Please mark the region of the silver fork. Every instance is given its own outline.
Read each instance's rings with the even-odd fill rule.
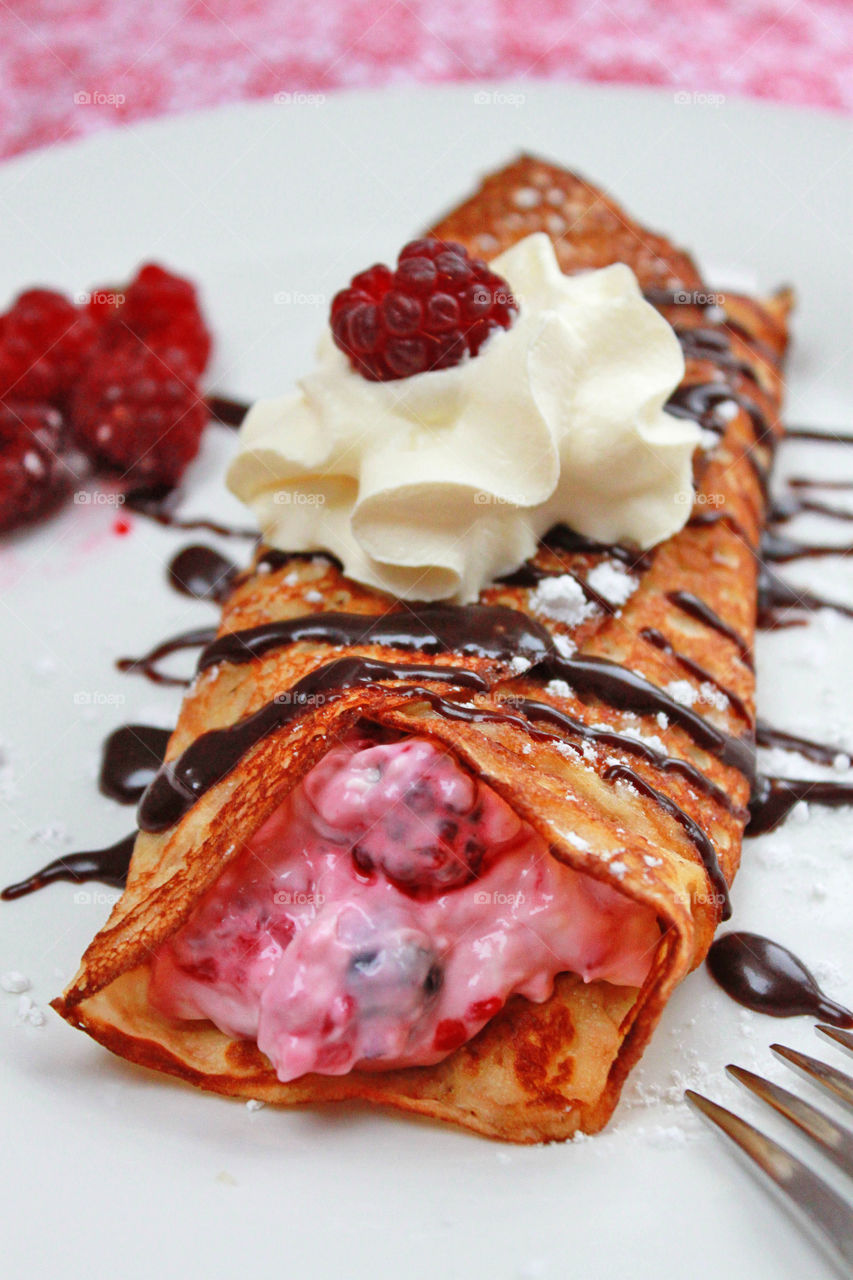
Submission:
[[[853,1203],[837,1193],[797,1157],[733,1113],[690,1089],[684,1096],[709,1124],[722,1131],[751,1161],[789,1205],[802,1225],[809,1229],[844,1275],[853,1276]],[[853,1179],[853,1132],[798,1096],[750,1071],[730,1064],[726,1072],[805,1133],[831,1161]],[[853,1110],[853,1078],[827,1063],[776,1043],[770,1048],[781,1060]],[[853,1055],[853,1033],[826,1026],[817,1026],[818,1034]]]

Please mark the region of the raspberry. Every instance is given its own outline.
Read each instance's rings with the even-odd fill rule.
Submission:
[[[175,485],[198,449],[200,438],[208,419],[207,410],[195,387],[195,371],[190,359],[179,349],[167,348],[161,354],[139,340],[126,337],[120,344],[97,353],[73,394],[71,402],[72,427],[82,447],[98,462],[120,470],[134,486]]]
[[[71,301],[59,293],[44,289],[31,289],[19,295],[8,312],[0,318],[0,400],[50,403],[62,407],[87,358],[96,333],[96,323],[87,312],[78,310]]]
[[[484,341],[498,328],[509,329],[518,309],[507,283],[481,260],[469,258],[464,246],[428,238],[411,242],[401,250],[395,272],[380,263],[353,277],[350,285],[333,298],[330,320],[335,344],[347,354],[353,367],[370,380],[388,381],[459,364],[467,355],[476,356]]]
[[[0,531],[7,531],[44,513],[56,504],[68,489],[73,474],[62,455],[63,418],[59,411],[48,403],[0,403]]]
[[[168,349],[177,348],[184,354],[193,373],[198,377],[207,365],[211,349],[211,338],[200,311],[196,291],[192,283],[155,264],[145,264],[123,292],[106,288],[94,291],[91,296],[90,311],[100,316],[105,324],[103,339],[104,345],[116,345],[123,342],[129,332],[161,353]]]

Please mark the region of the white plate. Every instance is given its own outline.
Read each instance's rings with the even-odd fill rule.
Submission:
[[[0,994],[3,1059],[2,1235],[7,1275],[231,1276],[596,1277],[792,1277],[825,1275],[808,1242],[678,1101],[685,1082],[755,1112],[721,1075],[730,1058],[779,1076],[766,1046],[775,1039],[818,1051],[808,1022],[781,1024],[738,1010],[700,970],[678,990],[607,1134],[583,1143],[520,1150],[414,1121],[347,1107],[297,1113],[258,1110],[192,1091],[114,1059],[51,1014],[40,1028],[17,1022],[17,997]],[[114,131],[0,167],[3,238],[0,299],[38,279],[74,290],[127,276],[140,259],[158,257],[200,279],[220,343],[215,374],[219,386],[241,396],[279,391],[307,365],[331,295],[360,265],[393,255],[403,240],[469,191],[478,176],[524,147],[576,167],[608,188],[640,218],[694,249],[705,264],[753,275],[763,287],[793,281],[800,297],[790,388],[790,418],[832,425],[850,422],[850,175],[847,124],[833,117],[742,103],[676,102],[670,94],[527,85],[348,95],[317,102],[249,105]],[[130,814],[98,796],[94,783],[100,743],[111,727],[130,720],[173,722],[179,696],[115,672],[112,660],[176,630],[213,620],[211,607],[172,595],[162,576],[168,554],[193,538],[135,519],[129,536],[115,536],[113,509],[79,504],[0,552],[5,768],[2,780],[2,879],[8,882],[64,849],[105,845],[129,828]],[[848,814],[813,813],[748,846],[735,893],[735,924],[769,932],[818,964],[834,996],[851,1003]],[[853,739],[848,666],[851,626],[831,616],[760,641],[760,699],[764,714],[790,727]],[[34,981],[31,996],[45,1009],[109,910],[110,891],[61,885],[1,908],[0,970],[21,969]],[[187,483],[187,508],[242,519],[219,479],[234,438],[213,428]],[[799,471],[853,472],[850,451],[797,445],[784,454]],[[853,599],[849,562],[798,564],[790,576]]]

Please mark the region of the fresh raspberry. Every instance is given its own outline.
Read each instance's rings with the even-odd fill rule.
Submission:
[[[103,345],[117,345],[123,342],[129,332],[161,353],[176,347],[182,352],[195,375],[200,376],[207,364],[211,349],[211,337],[200,311],[195,287],[190,281],[171,273],[158,265],[149,263],[143,266],[125,289],[106,288],[94,290],[91,296],[90,312],[99,316],[105,324]]]
[[[176,484],[190,460],[195,456],[209,414],[196,389],[194,368],[185,354],[177,349],[154,350],[138,340],[126,338],[121,344],[96,354],[70,400],[72,424],[79,443],[95,461],[120,470],[133,485]]]
[[[47,289],[31,289],[19,295],[8,312],[0,318],[0,400],[51,403],[61,407],[83,367],[95,337],[96,325],[92,317],[61,294]]]
[[[61,413],[48,403],[0,403],[0,531],[7,531],[46,512],[67,492],[73,474],[63,456],[63,421]]]
[[[406,377],[429,370],[446,368],[460,363],[467,355],[476,356],[486,338],[498,328],[509,329],[518,309],[507,283],[479,259],[471,259],[462,245],[429,238],[408,243],[399,254],[396,271],[380,263],[353,277],[349,287],[336,295],[331,306],[331,325],[335,344],[349,356],[351,364],[369,380],[387,381]]]

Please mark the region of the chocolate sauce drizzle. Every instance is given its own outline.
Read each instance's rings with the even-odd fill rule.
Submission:
[[[748,932],[731,932],[716,939],[708,952],[707,963],[712,977],[733,1000],[746,1007],[765,1014],[783,1018],[806,1015],[818,1018],[838,1027],[853,1027],[853,1012],[826,997],[805,964],[787,948],[763,936]]]
[[[801,800],[806,800],[824,807],[840,807],[853,805],[853,782],[809,779],[792,779],[758,774],[755,783],[754,792],[749,804],[750,816],[747,832],[751,837],[775,830]]]
[[[705,429],[720,435],[724,433],[727,424],[715,416],[716,409],[722,404],[734,400],[735,395],[731,386],[727,383],[712,382],[682,385],[677,389],[665,404],[666,411],[675,417],[697,421]]]
[[[731,917],[731,908],[727,883],[717,858],[714,846],[703,830],[689,815],[667,796],[656,789],[632,769],[622,764],[613,764],[604,769],[602,777],[606,780],[628,784],[651,800],[683,827],[689,838],[696,847],[713,886],[722,910],[721,918],[725,920]]]
[[[564,524],[557,524],[548,531],[542,540],[544,546],[553,550],[561,550],[571,554],[582,554],[605,555],[617,560],[639,573],[646,571],[651,565],[655,549],[642,551],[619,544],[604,544],[578,533]]]
[[[136,803],[152,780],[163,761],[171,731],[147,725],[132,724],[122,726],[113,731],[104,743],[98,785],[102,794],[122,804]]]
[[[497,584],[505,586],[527,588],[535,587],[542,580],[555,577],[570,577],[580,588],[586,600],[594,605],[607,615],[614,616],[618,611],[618,607],[598,592],[584,578],[562,566],[551,568],[541,567],[528,560],[516,570],[495,580]]]
[[[750,670],[754,669],[754,662],[751,648],[737,631],[727,623],[704,601],[692,593],[682,590],[667,593],[667,600],[689,616],[728,638],[736,645],[741,659]]]
[[[418,613],[394,610],[365,625],[365,615],[328,612],[267,624],[221,637],[206,648],[199,659],[200,671],[219,662],[245,662],[302,639],[338,645],[380,643],[438,653],[452,651],[468,656],[503,658],[519,655],[529,657],[534,665],[524,674],[525,678],[546,681],[554,679],[565,680],[579,696],[591,695],[626,711],[662,713],[686,730],[697,744],[749,776],[753,771],[753,749],[750,740],[730,736],[641,675],[603,657],[576,655],[564,657],[556,653],[548,631],[526,615],[503,606],[470,605],[466,606],[429,605],[420,607]]]
[[[810,497],[801,496],[801,491],[807,491],[817,487],[839,489],[853,489],[853,481],[849,482],[841,481],[825,484],[821,482],[793,477],[786,481],[788,488],[794,491],[772,501],[769,519],[773,525],[783,524],[802,513],[814,513],[836,520],[853,522],[853,511],[817,501]]]
[[[550,704],[528,699],[513,699],[513,705],[526,719],[534,722],[541,720],[555,725],[562,733],[581,742],[587,741],[609,748],[614,748],[639,757],[661,772],[679,774],[694,788],[708,796],[728,811],[745,820],[748,814],[734,805],[728,793],[710,780],[704,772],[682,758],[665,755],[641,740],[615,730],[592,726],[571,716]]]
[[[698,746],[719,757],[722,762],[737,769],[750,778],[754,771],[754,748],[751,737],[740,738],[726,733],[649,681],[640,674],[602,657],[580,654],[565,658],[552,652],[523,677],[549,680],[558,678],[570,685],[577,696],[593,695],[606,704],[627,711],[655,714],[662,712],[674,723],[684,729]]]
[[[116,668],[125,673],[142,675],[154,684],[166,686],[187,686],[191,683],[190,679],[173,675],[161,669],[159,665],[163,660],[174,653],[194,648],[201,648],[211,643],[216,635],[216,628],[206,627],[188,631],[166,639],[141,656],[116,659]]]
[[[250,407],[248,404],[226,397],[215,395],[206,398],[206,405],[212,419],[222,425],[234,428],[240,427]]]
[[[655,628],[643,628],[640,633],[641,637],[658,649],[670,656],[687,671],[702,683],[710,684],[724,695],[733,709],[751,726],[752,716],[744,701],[734,691],[717,679],[703,667],[688,656],[675,649],[670,640]]]
[[[342,561],[326,550],[302,551],[285,551],[274,548],[266,548],[258,558],[255,565],[255,572],[275,572],[286,567],[293,561],[309,561],[321,556],[340,572],[344,571]]]
[[[346,646],[378,644],[399,649],[413,649],[428,654],[456,653],[461,655],[508,660],[514,656],[527,657],[532,663],[541,660],[551,649],[551,636],[538,622],[519,611],[503,606],[469,605],[464,607],[432,603],[376,615],[330,611],[278,621],[223,635],[205,647],[199,658],[197,670],[202,671],[221,662],[236,663],[250,662],[286,645],[307,641]]]
[[[192,544],[181,549],[169,562],[167,573],[170,586],[179,593],[197,599],[223,604],[230,593],[239,572],[238,565],[214,549],[202,544]]]
[[[771,630],[803,624],[804,620],[796,616],[790,617],[788,612],[811,613],[827,609],[848,617],[853,617],[853,608],[817,595],[803,588],[790,585],[771,572],[767,565],[760,565],[758,581],[756,626],[760,630]]]
[[[174,509],[180,499],[179,490],[166,486],[133,489],[125,495],[125,505],[129,510],[153,520],[163,526],[188,531],[206,531],[217,535],[257,541],[257,530],[227,525],[205,518],[184,518],[174,515]]]
[[[143,796],[138,809],[138,823],[141,830],[159,833],[174,825],[204,793],[230,773],[243,756],[265,738],[293,721],[315,706],[333,700],[348,688],[376,686],[381,679],[444,681],[456,687],[485,691],[488,683],[476,673],[453,667],[442,667],[417,664],[393,664],[367,658],[348,657],[338,659],[313,670],[272,701],[233,725],[201,734],[177,759],[161,768]],[[413,690],[405,686],[391,691],[411,696]]]
[[[832,765],[839,756],[850,756],[845,748],[822,743],[775,728],[759,718],[756,723],[755,729],[756,745],[771,748],[775,747],[798,754],[821,764]]]
[[[711,509],[694,512],[688,520],[688,527],[700,528],[723,524],[734,532],[754,553],[756,548],[744,525],[725,509]]]
[[[767,561],[773,563],[787,563],[802,559],[835,556],[844,556],[853,552],[853,544],[813,543],[806,543],[768,529],[763,534],[761,544],[761,555]]]
[[[785,439],[815,441],[832,444],[853,445],[853,434],[838,432],[831,428],[822,429],[803,426],[794,426],[786,428]]]
[[[503,660],[522,655],[534,663],[524,678],[565,680],[581,698],[589,694],[624,710],[665,713],[701,746],[754,779],[748,834],[775,828],[801,798],[828,805],[853,804],[853,784],[754,776],[753,741],[728,735],[636,673],[600,657],[556,655],[548,632],[527,616],[501,606],[420,605],[417,614],[397,609],[381,616],[328,613],[273,623],[217,638],[210,628],[189,632],[163,642],[141,658],[119,660],[121,670],[138,670],[159,684],[189,683],[158,670],[157,662],[177,650],[203,645],[199,671],[221,662],[246,663],[284,644],[315,640],[337,645],[380,644],[435,654],[452,653]],[[155,832],[168,829],[253,746],[315,705],[355,686],[371,687],[386,679],[440,680],[473,692],[489,689],[483,677],[460,668],[399,664],[349,656],[314,669],[287,692],[235,725],[203,734],[176,760],[158,767],[140,802],[139,827]],[[634,754],[663,772],[674,772],[729,810],[738,813],[727,793],[686,760],[667,756],[629,735],[587,725],[546,703],[514,698],[515,715],[448,700],[433,690],[409,684],[393,687],[392,693],[423,700],[449,718],[520,723],[536,738],[555,738],[529,720],[554,724],[564,737],[596,742]],[[769,1012],[771,1003],[795,1012],[839,1013],[853,1025],[853,1015],[821,997],[808,972],[789,952],[755,935],[731,934],[717,941],[718,969]],[[126,804],[140,795],[165,747],[169,732],[125,725],[106,742],[101,790]],[[776,447],[760,407],[728,380],[681,386],[666,406],[675,416],[692,418],[721,435],[726,427],[714,414],[721,403],[734,401],[749,414],[758,446]],[[70,854],[2,893],[3,898],[17,897],[55,879],[96,879],[123,885],[134,836],[106,849]],[[171,585],[196,598],[222,601],[234,583],[237,567],[208,547],[185,547],[169,567]],[[626,764],[610,764],[601,776],[610,781],[628,783],[652,800],[682,826],[698,850],[728,918],[728,890],[711,841],[690,816]],[[833,608],[851,617],[853,610],[791,587],[763,568],[759,584],[759,625],[780,625],[777,610]],[[710,361],[726,373],[756,382],[752,367],[734,356],[727,336],[714,328],[678,331],[686,359]],[[174,517],[174,490],[135,491],[126,497],[129,508],[172,527],[254,539],[254,531]],[[599,543],[558,525],[542,539],[545,546],[575,554],[608,555],[640,573],[649,568],[653,553]],[[733,641],[743,662],[752,667],[752,654],[744,639],[697,596],[678,590],[667,597],[679,609]],[[852,547],[801,543],[771,531],[761,543],[764,557],[775,562],[848,552]],[[750,722],[745,702],[651,627],[641,635],[699,679],[721,690],[735,711]],[[758,723],[755,740],[830,764],[840,750]],[[804,511],[853,520],[853,513],[793,495],[772,506],[770,523],[781,523]],[[695,512],[688,523],[697,528],[724,522],[749,545],[745,528],[726,511]],[[275,571],[297,558],[309,559],[326,553],[265,551],[254,569]],[[751,939],[762,956],[764,988],[755,996],[757,966],[748,966],[732,940]],[[247,407],[214,397],[208,404],[217,421],[238,426]],[[507,585],[532,586],[554,572],[528,563],[500,581]],[[793,427],[788,437],[853,445],[853,437]],[[689,296],[652,289],[645,296],[659,306],[699,305]],[[751,449],[745,453],[766,497],[769,465]],[[615,607],[573,572],[587,599],[612,614]],[[822,481],[793,480],[791,489],[817,487]],[[800,980],[801,1005],[794,1009],[790,993]],[[764,346],[739,326],[730,324],[757,348]],[[850,482],[839,481],[825,487],[850,488]]]
[[[8,886],[0,892],[0,898],[7,901],[21,897],[57,881],[67,881],[77,884],[95,880],[116,887],[124,887],[136,836],[134,832],[108,848],[73,853],[59,857],[25,879]]]

